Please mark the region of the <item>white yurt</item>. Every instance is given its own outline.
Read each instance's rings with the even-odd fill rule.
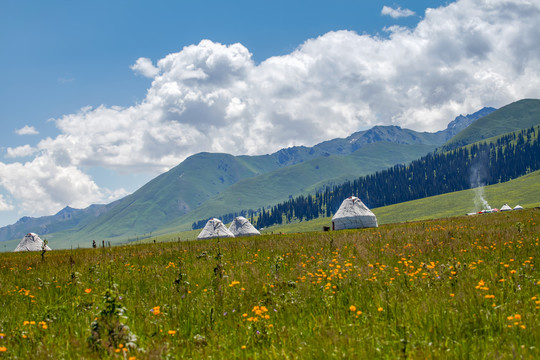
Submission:
[[[516,205],[518,206],[514,207],[514,210],[523,210],[523,207],[520,205]]]
[[[367,207],[359,198],[353,196],[344,200],[340,207],[332,219],[332,229],[334,230],[349,229],[371,227],[378,227],[377,219],[374,213],[370,211]]]
[[[50,246],[45,245],[43,241],[37,234],[33,233],[27,233],[15,249],[14,252],[27,251],[34,251],[51,250]]]
[[[508,204],[504,204],[500,209],[500,211],[509,211],[513,210]]]
[[[234,219],[229,227],[230,232],[236,237],[241,236],[251,236],[260,235],[260,232],[251,224],[249,220],[244,217],[240,216]]]
[[[230,232],[227,228],[222,222],[222,221],[216,218],[213,218],[208,221],[203,229],[198,236],[198,239],[225,238],[223,237],[234,237],[234,234]]]

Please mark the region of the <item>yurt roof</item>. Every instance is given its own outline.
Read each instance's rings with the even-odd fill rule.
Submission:
[[[340,207],[332,219],[333,229],[336,230],[360,228],[373,227],[377,227],[378,225],[376,216],[359,198],[352,196],[343,201]]]
[[[333,217],[333,220],[338,218],[370,215],[375,216],[367,206],[357,197],[351,196],[343,201],[340,207],[336,213]]]
[[[47,245],[44,246],[44,242],[37,234],[33,233],[27,233],[23,238],[17,246],[13,252],[30,251],[34,251],[51,250],[51,248]]]
[[[240,216],[234,219],[231,223],[229,230],[236,236],[241,236],[260,235],[260,232],[251,224],[249,220],[244,217]]]
[[[213,238],[230,237],[234,237],[234,234],[230,232],[227,228],[222,222],[222,221],[216,218],[213,218],[208,221],[203,229],[198,236],[198,239],[208,239]]]
[[[500,211],[509,211],[513,209],[508,205],[508,204],[504,204],[500,209]]]

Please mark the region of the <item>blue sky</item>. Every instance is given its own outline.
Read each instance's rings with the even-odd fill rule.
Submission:
[[[497,0],[425,1],[226,1],[4,1],[0,2],[0,127],[0,226],[12,223],[24,215],[39,216],[53,213],[68,205],[81,208],[95,202],[107,202],[133,191],[153,177],[200,150],[240,154],[270,153],[286,146],[312,144],[380,124],[393,124],[431,132],[442,128],[457,115],[476,111],[483,106],[501,106],[524,97],[537,97],[539,53],[535,45],[538,37],[539,7],[538,2]]]
[[[0,5],[0,42],[3,54],[0,58],[2,81],[0,118],[3,126],[9,124],[14,129],[29,124],[34,126],[43,134],[54,136],[55,126],[45,121],[76,111],[84,106],[101,104],[127,106],[143,99],[150,81],[133,73],[129,67],[140,56],[157,59],[205,39],[225,44],[240,42],[252,52],[255,61],[260,62],[270,57],[289,53],[305,41],[333,30],[353,30],[359,33],[383,34],[383,27],[397,24],[411,26],[418,22],[426,7],[438,7],[446,1],[409,1],[407,6],[418,15],[397,19],[381,15],[381,9],[390,3],[382,1],[204,1],[33,1],[5,0]],[[7,127],[2,130],[2,146],[16,146],[17,141]]]

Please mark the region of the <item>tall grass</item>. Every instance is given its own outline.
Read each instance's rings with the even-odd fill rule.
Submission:
[[[43,262],[39,253],[0,253],[0,355],[9,358],[134,358],[138,359],[185,358],[412,358],[457,358],[540,357],[540,274],[537,269],[539,253],[540,210],[525,211],[390,225],[372,229],[203,241],[175,242],[68,251],[46,252]]]

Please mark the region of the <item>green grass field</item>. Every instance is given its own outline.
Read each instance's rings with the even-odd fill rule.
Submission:
[[[387,225],[374,229],[305,233],[205,241],[177,241],[105,248],[52,251],[41,257],[39,253],[0,253],[0,357],[11,358],[97,359],[232,358],[265,359],[392,358],[540,358],[540,287],[539,256],[540,210],[530,210]]]

